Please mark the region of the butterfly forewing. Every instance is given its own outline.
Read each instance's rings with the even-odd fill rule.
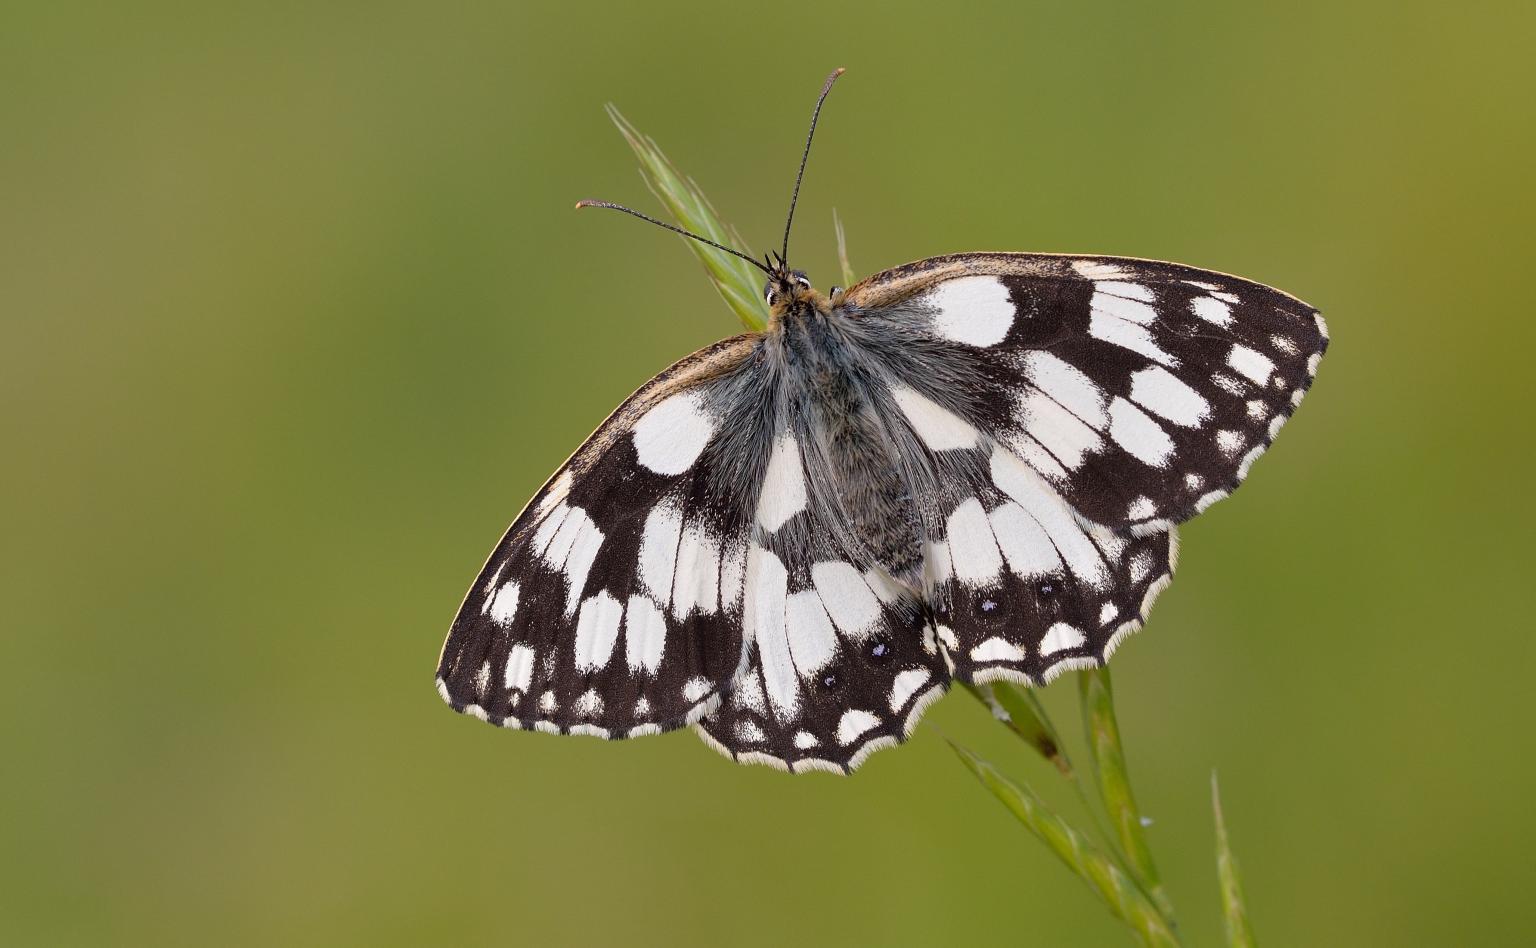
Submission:
[[[1326,327],[1316,310],[1279,291],[1250,281],[1175,264],[1120,258],[1017,254],[963,254],[920,261],[872,277],[847,292],[849,314],[886,323],[896,332],[911,333],[925,345],[908,351],[915,383],[934,387],[1050,482],[1079,514],[1102,525],[1153,533],[1185,519],[1231,493],[1303,398],[1327,343]]]
[[[741,618],[745,540],[738,498],[717,489],[729,452],[730,392],[751,344],[740,337],[706,348],[659,375],[623,404],[539,492],[503,537],[465,599],[444,646],[438,669],[439,690],[454,708],[505,726],[619,737],[679,727],[697,719],[716,702],[745,662]]]

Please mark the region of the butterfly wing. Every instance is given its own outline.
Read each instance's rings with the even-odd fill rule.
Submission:
[[[879,323],[909,343],[890,353],[903,375],[940,391],[958,412],[999,441],[1041,475],[1082,517],[1108,527],[1142,533],[1161,532],[1226,496],[1239,484],[1304,397],[1329,339],[1317,310],[1280,291],[1239,278],[1175,264],[1124,258],[1018,254],[960,254],[919,261],[878,274],[848,290],[842,302],[849,314]]]
[[[972,682],[1003,678],[1034,684],[1047,682],[1066,669],[1102,665],[1126,635],[1140,628],[1156,597],[1171,579],[1178,544],[1174,530],[1131,536],[1082,520],[1048,482],[1003,445],[978,436],[976,448],[942,451],[932,460],[939,476],[933,494],[943,520],[930,524],[926,558],[937,636],[958,678]]]
[[[813,411],[781,412],[781,428],[764,475],[747,559],[744,627],[750,643],[746,671],[723,702],[695,725],[706,743],[741,763],[762,763],[799,772],[815,769],[849,772],[875,751],[906,739],[927,705],[944,693],[950,676],[934,639],[931,614],[923,597],[871,565],[856,541],[837,524],[837,503],[830,491],[832,477],[818,451]]]
[[[536,495],[503,537],[471,588],[445,642],[437,673],[439,692],[453,708],[502,726],[615,737],[654,733],[695,721],[717,702],[745,663],[741,619],[745,540],[740,513],[722,486],[735,477],[733,431],[741,426],[728,416],[752,346],[751,337],[737,337],[704,349],[671,367],[627,399]]]

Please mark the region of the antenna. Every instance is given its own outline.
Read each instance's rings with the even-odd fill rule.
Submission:
[[[781,266],[787,266],[787,258],[790,230],[807,161],[818,118],[824,101],[829,93],[832,86],[839,76],[845,72],[845,68],[839,67],[831,73],[826,80],[815,105],[801,161],[797,175],[787,217],[782,250],[779,255]]]
[[[777,275],[762,263],[742,252],[722,245],[711,240],[622,205],[610,202],[591,200],[581,200],[574,206],[578,209],[586,207],[596,207],[617,210],[741,258],[764,272],[771,278]]]

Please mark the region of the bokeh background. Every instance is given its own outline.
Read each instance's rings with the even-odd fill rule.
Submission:
[[[831,208],[843,215],[861,273],[945,251],[1003,249],[1115,253],[1180,260],[1273,283],[1323,308],[1336,339],[1312,395],[1243,491],[1185,528],[1181,576],[1114,663],[1121,720],[1153,843],[1192,945],[1220,940],[1207,780],[1218,770],[1259,936],[1273,945],[1502,945],[1536,930],[1531,685],[1533,113],[1532,6],[1514,3],[1065,4],[365,3],[78,4],[8,3],[0,17],[0,506],[0,747],[0,939],[9,944],[1088,945],[1129,943],[1109,914],[958,765],[941,734],[972,746],[1082,822],[1067,787],[962,694],[941,702],[908,746],[878,755],[851,780],[731,766],[687,733],[617,744],[495,731],[444,709],[430,681],[442,634],[482,559],[527,497],[610,408],[657,369],[737,327],[678,240],[615,215],[570,210],[579,197],[654,205],[601,105],[612,100],[692,174],[759,251],[776,240],[813,95],[830,67],[850,67],[828,105],[801,203],[795,256],[824,287],[836,280]],[[1074,684],[1045,691],[1059,722],[1076,731]]]

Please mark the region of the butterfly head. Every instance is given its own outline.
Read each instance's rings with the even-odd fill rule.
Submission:
[[[811,281],[804,271],[793,270],[780,266],[771,271],[763,291],[764,299],[769,308],[772,320],[775,324],[786,315],[794,312],[827,311],[830,304],[826,296],[813,288]]]

